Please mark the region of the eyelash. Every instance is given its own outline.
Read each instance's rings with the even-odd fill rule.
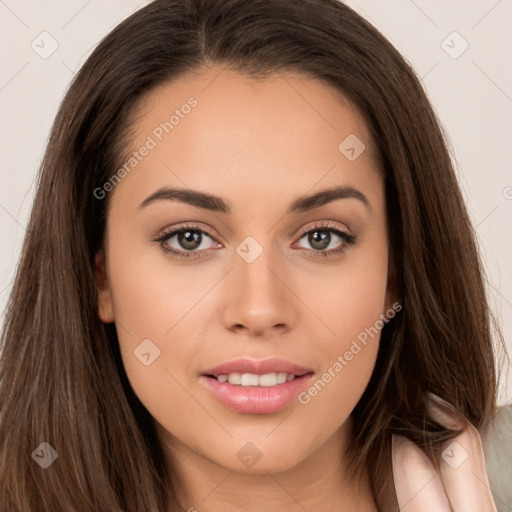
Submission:
[[[199,232],[206,235],[215,241],[213,236],[208,230],[200,229],[197,225],[189,224],[182,224],[168,230],[163,233],[153,241],[158,244],[163,252],[167,254],[171,254],[175,257],[197,259],[207,256],[209,252],[216,249],[208,249],[200,251],[180,251],[169,247],[166,243],[172,236],[185,231],[190,231]],[[311,232],[318,231],[325,231],[333,233],[339,236],[343,241],[339,248],[326,251],[324,250],[311,250],[299,248],[311,252],[314,257],[328,258],[335,257],[345,252],[348,246],[354,245],[357,237],[339,229],[328,222],[319,222],[301,232],[298,241]]]

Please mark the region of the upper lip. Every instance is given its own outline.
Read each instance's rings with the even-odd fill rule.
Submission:
[[[226,375],[232,373],[247,373],[261,375],[271,373],[278,373],[280,372],[300,376],[312,372],[311,369],[301,366],[286,360],[274,358],[263,360],[256,360],[244,358],[226,362],[203,372],[203,375],[209,375],[217,377],[220,375]]]

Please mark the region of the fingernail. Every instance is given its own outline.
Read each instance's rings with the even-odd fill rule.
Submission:
[[[451,404],[437,395],[431,392],[427,391],[427,395],[434,401],[446,406],[448,408],[454,411],[455,411],[455,407]]]
[[[464,426],[461,422],[459,416],[455,407],[433,393],[426,392],[430,399],[427,401],[426,408],[431,417],[440,424],[448,428],[455,429],[460,429]]]

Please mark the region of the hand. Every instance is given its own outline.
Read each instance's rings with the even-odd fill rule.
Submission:
[[[476,428],[467,421],[464,425],[460,420],[446,414],[435,402],[442,399],[432,396],[428,407],[429,412],[435,420],[444,426],[459,429],[464,428],[463,432],[444,447],[440,463],[440,471],[436,471],[426,454],[414,443],[402,436],[392,435],[392,459],[394,483],[400,509],[404,512],[497,512],[490,488],[486,470],[483,448],[480,436]]]

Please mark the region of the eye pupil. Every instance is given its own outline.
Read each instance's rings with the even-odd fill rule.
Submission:
[[[183,248],[188,249],[196,249],[200,245],[201,241],[201,233],[197,231],[187,230],[188,231],[183,231],[177,234],[178,241]]]
[[[313,247],[319,249],[323,249],[328,246],[330,242],[331,234],[329,231],[321,230],[316,230],[311,232],[308,236],[309,241]],[[317,235],[320,233],[320,236]]]

